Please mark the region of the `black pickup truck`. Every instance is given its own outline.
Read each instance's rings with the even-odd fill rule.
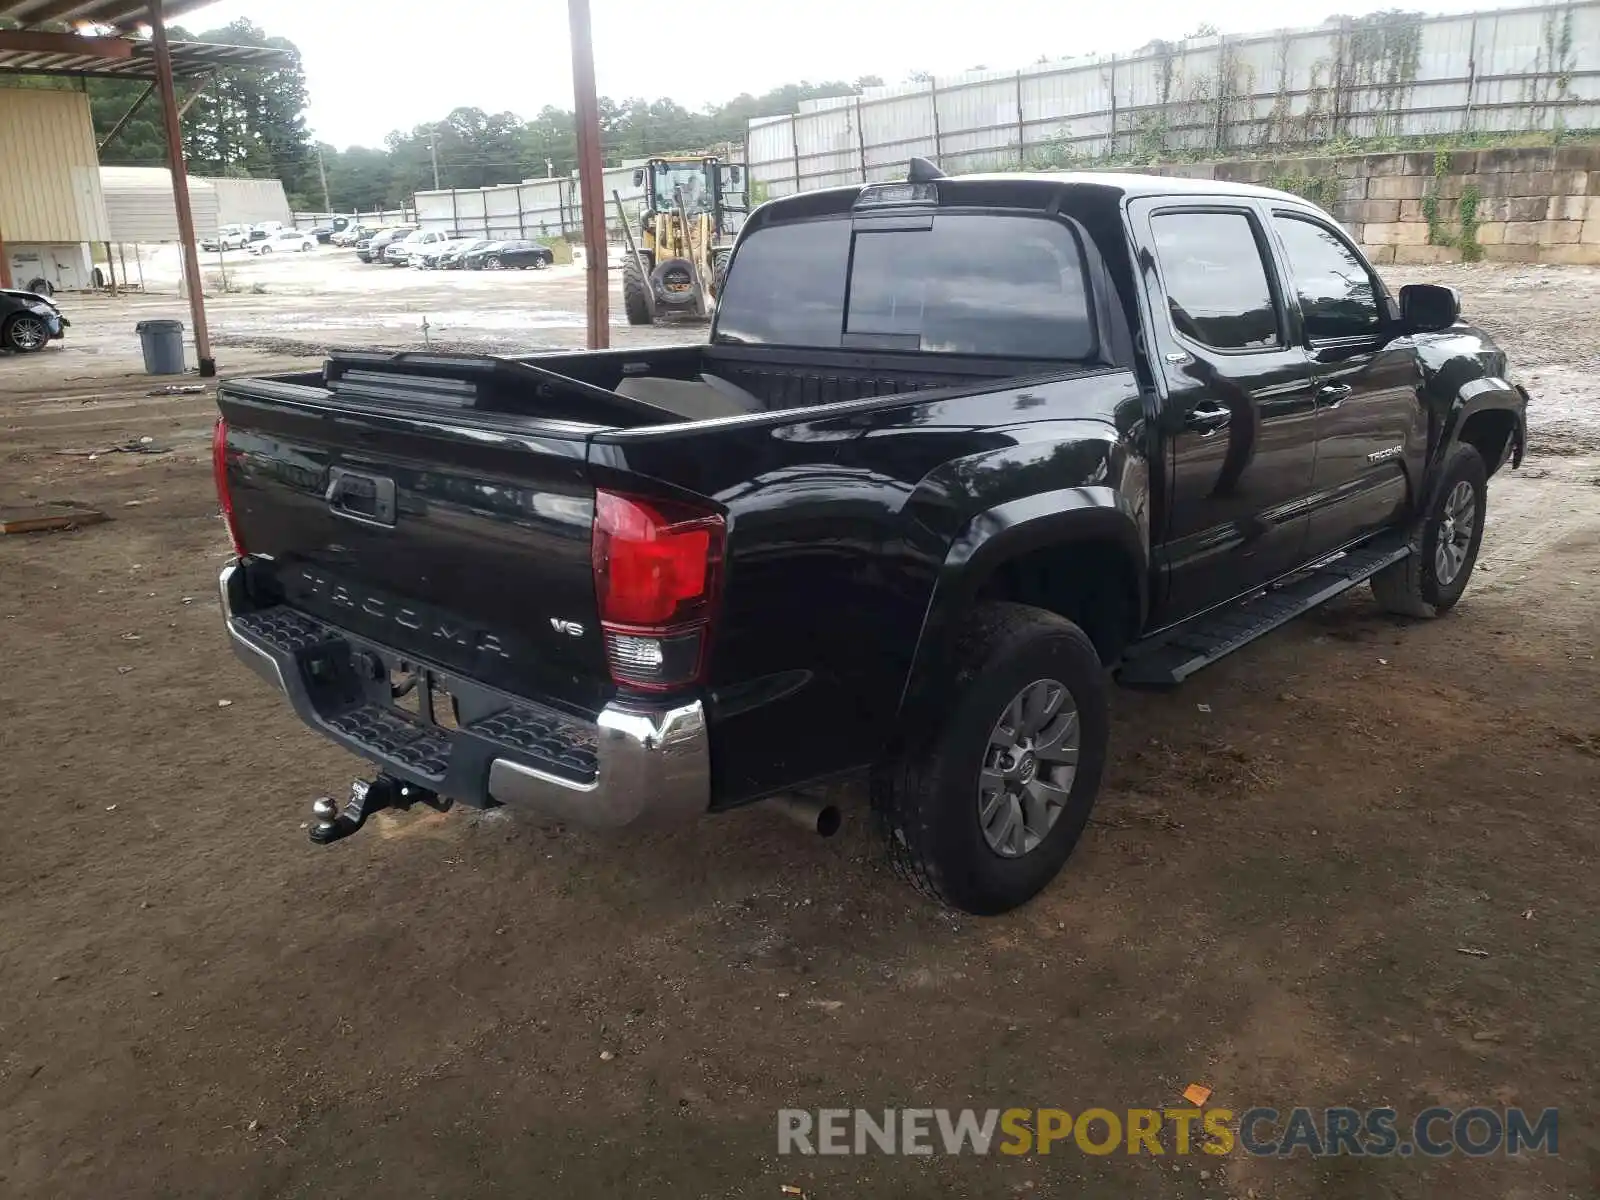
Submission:
[[[1419,284],[1392,295],[1335,222],[1300,197],[1247,186],[1114,174],[944,176],[914,168],[911,180],[805,193],[764,204],[743,228],[707,344],[504,358],[336,353],[320,372],[223,384],[214,454],[220,496],[238,555],[220,579],[228,631],[239,655],[284,694],[307,724],[381,768],[343,807],[320,800],[314,840],[342,837],[375,808],[415,800],[513,806],[541,819],[601,827],[686,820],[865,770],[892,860],[938,899],[976,913],[1022,904],[1057,874],[1085,827],[1109,751],[1108,685],[1166,686],[1362,580],[1390,611],[1425,618],[1452,607],[1468,582],[1483,532],[1488,476],[1523,453],[1527,396],[1490,340],[1460,320],[1454,291]]]

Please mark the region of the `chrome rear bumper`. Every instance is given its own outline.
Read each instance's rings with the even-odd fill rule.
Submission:
[[[226,625],[236,656],[286,697],[304,723],[396,777],[472,806],[506,805],[540,820],[600,829],[678,824],[706,813],[710,797],[709,736],[701,702],[659,707],[620,701],[606,705],[591,722],[442,670],[430,673],[458,700],[468,697],[474,717],[447,729],[391,703],[388,676],[359,685],[365,692],[352,700],[348,677],[342,689],[329,689],[317,683],[358,653],[389,665],[412,657],[289,608],[251,608],[238,562],[224,568],[218,583]]]

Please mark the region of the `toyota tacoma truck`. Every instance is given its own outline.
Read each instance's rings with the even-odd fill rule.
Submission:
[[[313,839],[333,841],[388,804],[507,806],[544,821],[603,828],[684,821],[864,772],[892,862],[939,901],[978,914],[1019,906],[1057,875],[1085,828],[1111,747],[1109,686],[1165,687],[1363,581],[1386,610],[1418,619],[1445,613],[1463,595],[1483,536],[1488,477],[1523,455],[1527,394],[1448,288],[1413,284],[1393,294],[1334,220],[1299,196],[1239,184],[1102,173],[947,176],[919,161],[907,181],[811,191],[763,204],[742,230],[706,343],[505,358],[421,354],[335,353],[320,371],[223,383],[213,457],[221,503],[237,554],[220,576],[231,644],[315,730],[378,766],[342,806],[319,800]]]

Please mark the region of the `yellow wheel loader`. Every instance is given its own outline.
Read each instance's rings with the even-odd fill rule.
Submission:
[[[720,287],[744,211],[744,167],[710,156],[652,158],[634,174],[634,185],[645,189],[637,224],[637,236],[617,198],[626,244],[622,274],[624,305],[630,325],[650,325],[661,315],[707,318]]]

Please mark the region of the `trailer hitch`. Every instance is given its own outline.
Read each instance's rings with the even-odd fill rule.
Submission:
[[[431,791],[386,775],[380,775],[372,780],[355,780],[351,786],[349,798],[341,812],[334,798],[325,796],[313,802],[314,823],[309,830],[310,840],[320,845],[330,844],[358,831],[372,814],[383,809],[409,809],[413,803],[421,803],[441,812],[449,811],[452,801]]]

